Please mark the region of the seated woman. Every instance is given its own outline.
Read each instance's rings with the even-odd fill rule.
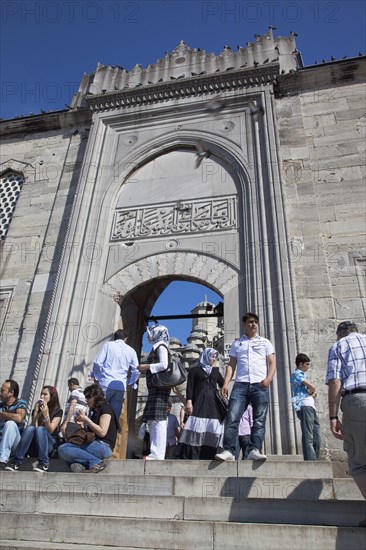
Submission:
[[[169,333],[165,326],[157,324],[153,327],[147,327],[148,336],[148,340],[153,346],[153,347],[147,359],[147,364],[139,365],[138,370],[142,373],[146,373],[146,380],[148,391],[148,396],[142,419],[143,422],[147,422],[150,436],[150,454],[144,457],[145,460],[164,460],[166,451],[167,429],[167,412],[170,393],[170,388],[159,387],[154,385],[151,380],[151,374],[165,370],[168,366],[169,352],[168,353],[169,339]]]
[[[105,398],[103,391],[98,384],[91,384],[85,388],[84,393],[89,409],[89,415],[87,416],[79,411],[75,419],[80,426],[92,431],[95,435],[95,439],[89,443],[78,445],[70,443],[65,443],[60,446],[58,450],[59,457],[69,465],[72,471],[76,473],[98,473],[106,468],[106,463],[103,461],[111,457],[116,442],[118,427],[117,419],[111,407]]]
[[[4,469],[14,471],[19,470],[25,455],[38,456],[38,463],[33,469],[40,472],[47,472],[49,467],[49,456],[57,442],[57,435],[63,412],[60,406],[58,394],[56,388],[47,385],[43,387],[39,401],[36,404],[32,414],[32,423],[23,432],[12,462]]]
[[[222,443],[224,425],[220,418],[216,403],[215,392],[216,385],[223,386],[224,380],[218,368],[213,366],[218,356],[218,352],[212,348],[206,348],[201,354],[197,366],[191,368],[188,375],[186,395],[187,400],[186,411],[189,416],[180,435],[179,442],[175,454],[176,458],[199,460],[213,460],[218,449]]]

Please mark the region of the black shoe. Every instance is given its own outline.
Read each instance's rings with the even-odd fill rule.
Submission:
[[[10,471],[19,471],[20,467],[20,464],[18,463],[14,463],[14,462],[5,466],[5,470]]]
[[[34,468],[33,466],[33,471],[42,472],[48,472],[49,469],[48,464],[46,464],[38,463]]]
[[[5,462],[0,462],[0,470],[5,470],[6,468],[7,463]]]

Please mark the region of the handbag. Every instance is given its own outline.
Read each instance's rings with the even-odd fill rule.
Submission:
[[[67,443],[70,443],[79,446],[81,445],[90,443],[95,440],[95,434],[94,432],[80,427],[80,428],[73,432],[72,434],[68,435],[65,432],[65,439]]]
[[[226,417],[228,410],[228,403],[229,403],[228,399],[221,394],[221,390],[219,388],[215,387],[214,388],[214,393],[217,410],[219,417],[220,421],[222,422]]]
[[[160,387],[172,388],[173,387],[178,386],[186,381],[187,377],[187,371],[183,365],[180,358],[177,354],[173,354],[168,350],[169,357],[168,362],[168,367],[163,371],[151,374],[151,381],[153,385]]]

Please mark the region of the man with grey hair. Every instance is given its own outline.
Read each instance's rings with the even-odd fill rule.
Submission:
[[[344,442],[344,449],[348,455],[349,472],[366,500],[366,362],[366,336],[359,333],[357,325],[352,321],[344,321],[337,326],[337,342],[329,348],[326,381],[328,388],[328,397],[330,429],[334,436]],[[339,407],[343,413],[342,422],[338,417]],[[360,522],[359,526],[366,527],[366,518]]]

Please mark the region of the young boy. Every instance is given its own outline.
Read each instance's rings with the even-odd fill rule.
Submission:
[[[301,424],[302,436],[302,444],[304,460],[319,460],[320,456],[320,426],[315,406],[314,398],[316,397],[315,386],[306,380],[306,373],[310,367],[310,358],[306,355],[301,353],[296,356],[295,362],[297,367],[291,375],[290,380],[293,393],[292,403]]]

